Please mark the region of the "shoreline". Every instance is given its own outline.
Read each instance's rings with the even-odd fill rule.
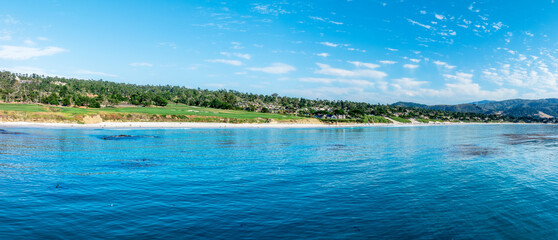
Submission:
[[[410,127],[433,126],[474,125],[505,125],[528,124],[539,124],[537,123],[459,123],[453,122],[431,123],[393,123],[389,124],[381,123],[363,123],[341,124],[316,124],[294,123],[257,123],[245,124],[223,123],[178,122],[103,122],[95,124],[58,123],[28,122],[0,122],[0,128],[5,127],[39,128],[84,129],[173,129],[189,129],[193,128],[198,129],[254,129],[259,128],[276,129],[299,128],[341,128],[364,127]]]

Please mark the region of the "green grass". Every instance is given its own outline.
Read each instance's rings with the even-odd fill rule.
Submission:
[[[408,119],[406,119],[399,117],[394,116],[390,117],[390,118],[398,122],[405,123],[410,123],[412,122]]]
[[[415,120],[421,123],[428,123],[431,121],[428,119],[417,119]]]
[[[4,103],[0,103],[0,110],[7,111],[13,111],[32,112],[46,112],[49,110],[45,107],[37,104],[20,104]]]
[[[54,106],[47,106],[36,104],[0,104],[0,110],[9,111],[40,112],[53,112],[60,113],[71,116],[80,115],[89,115],[102,113],[109,114],[113,113],[128,114],[134,113],[156,115],[189,116],[214,117],[233,119],[246,119],[250,120],[259,119],[289,120],[304,119],[303,117],[268,113],[260,113],[236,110],[227,110],[189,106],[177,104],[170,104],[165,107],[134,107],[102,108],[81,108]]]
[[[105,112],[134,113],[141,113],[163,115],[184,115],[207,116],[211,116],[229,118],[247,119],[266,118],[280,120],[303,119],[301,117],[286,115],[266,113],[262,113],[234,110],[228,110],[208,108],[190,106],[173,104],[165,107],[134,107],[112,108],[106,108],[99,110]]]

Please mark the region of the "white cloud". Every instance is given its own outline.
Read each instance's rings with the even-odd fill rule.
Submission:
[[[333,99],[332,96],[341,96],[344,98],[349,98],[354,99],[354,96],[357,96],[363,93],[363,89],[360,87],[319,87],[321,88],[299,89],[289,90],[285,92],[295,95],[299,95],[304,96],[308,98]]]
[[[497,22],[499,23],[493,23],[492,27],[496,29],[497,30],[499,30],[504,26],[502,22]]]
[[[435,18],[439,20],[444,20],[445,18],[446,17],[440,14],[435,14]]]
[[[171,42],[161,42],[160,41],[159,46],[169,47],[175,49],[177,48],[177,45],[175,43]]]
[[[399,87],[400,86],[407,88],[417,88],[428,83],[429,82],[423,81],[417,81],[412,78],[401,78],[399,79],[394,79],[395,85],[396,83]]]
[[[342,83],[359,86],[362,87],[374,87],[376,83],[365,80],[353,79],[340,79],[339,82]]]
[[[35,42],[31,41],[33,40],[27,39],[24,41],[24,44],[29,45],[35,45]]]
[[[352,45],[348,44],[341,44],[329,42],[320,42],[319,44],[330,47],[339,47],[347,50],[352,51],[366,52],[366,50],[362,50],[357,48],[351,47],[350,46]]]
[[[394,51],[394,52],[399,50],[397,49],[389,48],[385,48],[390,51]]]
[[[504,99],[512,97],[516,95],[517,91],[513,89],[497,89],[493,91],[482,90],[479,84],[473,82],[472,77],[474,76],[471,74],[458,72],[454,75],[447,74],[443,76],[448,80],[452,80],[456,82],[446,84],[446,89],[441,93],[448,95],[457,95],[468,96],[486,99]]]
[[[44,69],[40,68],[25,66],[17,66],[13,67],[0,67],[0,70],[9,71],[13,73],[22,73],[31,74],[48,75],[52,76],[54,74],[48,74]]]
[[[220,59],[212,59],[210,60],[206,60],[207,62],[216,63],[221,63],[235,66],[239,66],[243,64],[241,61],[236,60]]]
[[[395,95],[399,95],[412,96],[421,95],[424,90],[421,89],[422,85],[424,85],[428,83],[429,82],[423,81],[417,81],[412,78],[401,78],[399,79],[394,79],[392,84],[391,85],[395,90],[393,91],[397,94]]]
[[[315,20],[325,22],[326,20],[324,18],[313,16],[309,16],[309,18]]]
[[[430,99],[436,99],[436,98],[445,100],[450,99],[455,102],[463,102],[484,99],[491,99],[495,100],[508,99],[517,95],[517,91],[513,89],[502,88],[493,90],[491,91],[482,89],[480,85],[472,81],[473,75],[468,73],[463,73],[459,72],[453,75],[448,74],[444,75],[447,82],[442,89],[433,89],[423,87],[429,82],[421,81],[417,81],[411,78],[407,78],[395,79],[391,85],[392,89],[387,93],[399,97],[395,97],[400,100],[402,96],[414,97],[411,99],[416,99],[419,97],[426,97]]]
[[[380,67],[379,65],[371,63],[368,63],[356,61],[347,61],[347,62],[356,66],[357,67],[364,67],[368,68],[373,69]]]
[[[249,54],[237,53],[221,52],[220,53],[220,54],[228,57],[234,57],[232,56],[244,59],[249,60],[251,59],[251,55]]]
[[[367,50],[363,50],[355,48],[347,48],[347,50],[352,51],[356,51],[365,53],[366,51]]]
[[[258,71],[267,73],[272,74],[283,74],[288,73],[292,71],[296,71],[296,68],[290,65],[282,63],[274,63],[270,66],[261,68],[246,68],[249,70],[254,71]]]
[[[59,47],[33,48],[35,47],[12,46],[4,45],[0,47],[0,58],[4,59],[17,60],[25,60],[37,57],[55,55],[55,54],[68,51],[64,49]]]
[[[37,40],[42,41],[48,41],[49,39],[45,37],[38,37]]]
[[[440,61],[434,61],[433,63],[439,66],[441,66],[451,70],[452,68],[453,70],[456,66],[449,65],[448,63]]]
[[[325,84],[339,83],[344,84],[353,85],[363,87],[373,87],[376,83],[372,82],[366,80],[354,79],[324,78],[300,78],[299,81],[304,82],[320,83]]]
[[[417,63],[421,62],[421,60],[419,59],[408,59],[412,62]]]
[[[423,27],[427,29],[431,29],[432,27],[429,25],[423,24],[418,22],[411,19],[407,19],[408,21],[414,25],[417,25]]]
[[[79,70],[75,71],[75,74],[86,75],[93,75],[109,77],[118,77],[117,75],[101,72],[86,70]]]
[[[386,64],[393,64],[398,63],[396,61],[384,60],[378,62],[381,62],[379,63]]]
[[[496,67],[490,67],[483,70],[481,75],[484,79],[499,85],[518,87],[522,90],[522,97],[529,98],[539,98],[550,97],[555,98],[558,94],[558,60],[552,53],[553,50],[541,49],[540,56],[533,56],[527,57],[523,54],[519,53],[497,65]]]
[[[232,42],[231,44],[233,45],[232,48],[233,49],[237,50],[244,49],[244,45],[243,47],[242,44],[237,42]]]
[[[153,65],[153,64],[145,62],[133,62],[135,63],[131,63],[128,65],[135,67],[152,67]]]
[[[258,4],[253,4],[254,6],[252,9],[252,10],[261,14],[269,15],[273,15],[277,16],[283,14],[287,14],[291,13],[291,12],[284,9],[283,8],[280,4],[264,4],[256,3]]]
[[[481,11],[477,9],[476,11],[474,8],[474,6],[475,2],[471,3],[471,5],[467,8],[471,11],[474,12],[478,12]]]
[[[317,56],[324,57],[325,58],[330,56],[330,54],[328,53],[320,53],[316,54]]]
[[[304,82],[318,83],[327,84],[331,84],[333,82],[337,81],[337,79],[327,78],[300,78],[299,81]]]
[[[309,16],[309,18],[317,21],[326,22],[331,23],[337,25],[343,25],[343,23],[341,22],[329,20],[328,18],[325,18],[313,16]]]
[[[421,9],[420,14],[424,14],[422,15],[427,14],[427,12],[423,10],[422,11]]]
[[[387,76],[388,75],[384,72],[378,71],[379,70],[365,69],[361,69],[349,70],[337,68],[333,68],[327,64],[317,63],[317,65],[321,68],[317,70],[316,69],[315,73],[334,76],[343,77],[360,77],[376,79],[382,79],[382,78]]]
[[[404,64],[403,67],[406,68],[411,69],[411,70],[415,69],[419,67],[419,65],[411,64]]]
[[[323,42],[319,43],[325,46],[334,47],[336,47],[340,45],[338,44],[337,44],[329,42]]]

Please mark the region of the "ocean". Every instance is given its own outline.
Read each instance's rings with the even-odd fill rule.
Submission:
[[[480,125],[338,128],[278,129],[86,129],[6,128],[0,131],[0,239],[87,239],[96,238],[143,239],[558,239],[558,125],[509,124],[505,125]]]

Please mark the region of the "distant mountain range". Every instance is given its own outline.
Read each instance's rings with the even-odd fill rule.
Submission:
[[[398,102],[391,105],[398,106],[422,108],[426,109],[457,112],[479,113],[486,114],[497,114],[518,117],[528,117],[551,118],[558,118],[558,99],[554,98],[550,98],[548,99],[530,100],[520,99],[516,99],[500,101],[489,101],[487,100],[463,104],[451,105],[427,105],[410,102]]]

